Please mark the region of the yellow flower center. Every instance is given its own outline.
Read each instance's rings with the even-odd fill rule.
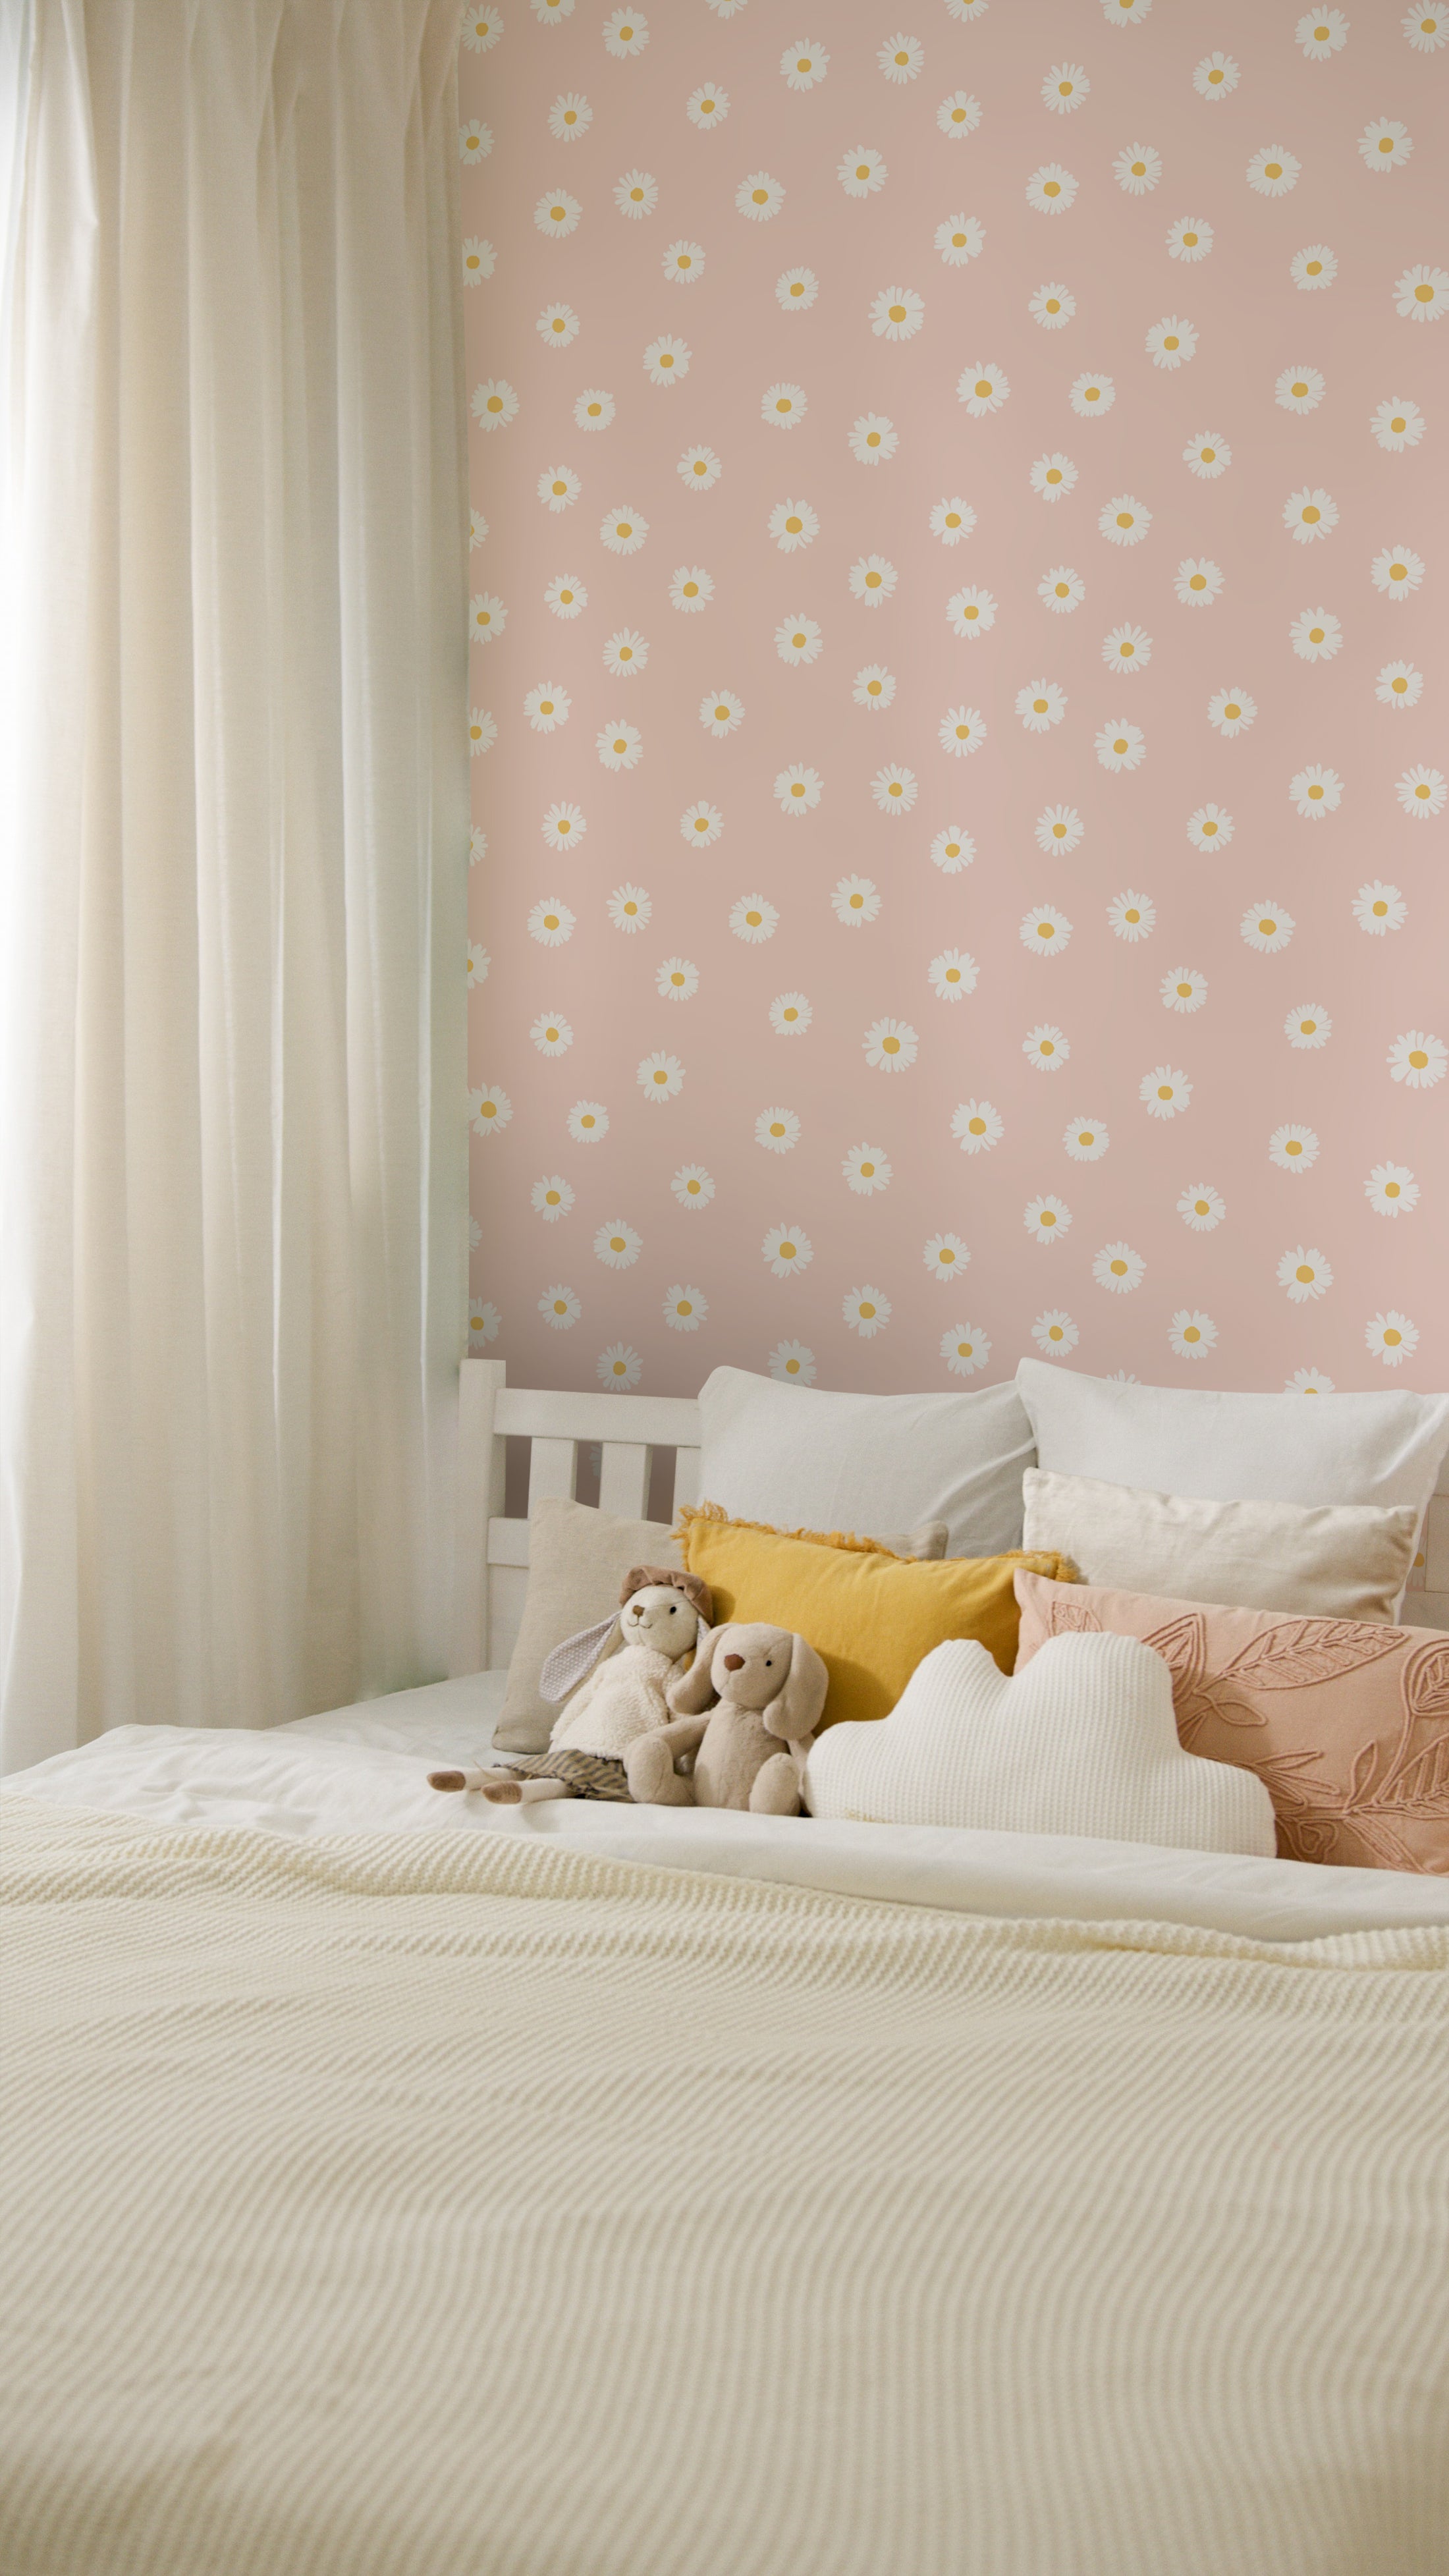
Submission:
[[[1309,630],[1309,641],[1315,644],[1321,644],[1325,639],[1325,629],[1321,626],[1315,626]]]
[[[1047,1337],[1050,1341],[1059,1342],[1064,1338],[1062,1328],[1054,1324],[1048,1328],[1048,1333]]]
[[[568,1309],[567,1300],[563,1299],[555,1299],[553,1303],[552,1311],[556,1314],[562,1315],[567,1313]]]
[[[1282,165],[1276,161],[1265,164],[1265,176],[1271,179],[1276,179],[1282,175]]]
[[[1385,136],[1380,138],[1378,148],[1381,153],[1391,153],[1394,148],[1394,142],[1391,137]]]
[[[1434,287],[1427,283],[1419,283],[1414,290],[1414,299],[1421,302],[1427,302],[1433,300]]]
[[[1295,1279],[1302,1284],[1307,1284],[1312,1282],[1315,1276],[1314,1268],[1309,1264],[1299,1264],[1295,1271]]]
[[[560,834],[567,834],[571,828],[571,820],[566,817],[559,820],[556,828]]]
[[[863,181],[869,178],[870,174],[869,164],[862,163],[857,165],[855,173],[857,179]]]
[[[805,794],[805,787],[803,782],[797,781],[792,783],[790,791],[791,795],[798,799],[803,798]]]
[[[1044,940],[1049,940],[1054,934],[1054,924],[1043,921],[1036,925],[1037,935]]]
[[[862,1320],[870,1320],[875,1317],[876,1309],[875,1304],[868,1300],[864,1300],[860,1302],[859,1312]]]
[[[1052,179],[1044,183],[1043,193],[1048,197],[1056,197],[1061,193],[1059,183]]]
[[[972,1357],[974,1346],[969,1342],[964,1341],[957,1344],[957,1355],[965,1359]]]
[[[630,202],[639,203],[643,202],[644,192],[642,188],[636,187],[630,191]]]
[[[859,1166],[861,1176],[868,1178],[873,1177],[876,1168],[873,1162],[865,1161]]]
[[[945,856],[954,858],[960,855],[961,845],[954,841],[949,841],[946,845]]]
[[[1183,1339],[1189,1343],[1196,1343],[1202,1338],[1198,1327],[1190,1325],[1184,1331]]]
[[[867,696],[879,696],[882,692],[882,683],[877,679],[873,679],[867,683]]]
[[[687,598],[693,598],[699,595],[699,585],[693,581],[688,581],[682,585],[682,594]]]
[[[1033,702],[1033,713],[1042,714],[1048,712],[1048,700],[1042,697],[1038,697]]]
[[[1383,1337],[1386,1346],[1398,1347],[1403,1339],[1399,1330],[1391,1327],[1386,1330]]]
[[[1400,563],[1396,563],[1390,566],[1390,578],[1397,581],[1407,578],[1407,565]]]
[[[1425,1050],[1415,1049],[1410,1052],[1408,1060],[1411,1067],[1417,1070],[1423,1070],[1429,1061]]]
[[[1052,297],[1047,299],[1044,310],[1048,313],[1054,315],[1062,309],[1059,298]]]
[[[898,781],[891,781],[888,787],[888,793],[894,797],[900,797],[903,792],[902,784]]]
[[[496,1104],[486,1099],[480,1106],[480,1115],[486,1119],[496,1115]]]
[[[587,407],[587,417],[592,418],[600,417],[602,412],[602,405],[597,402],[590,402]]]
[[[1047,472],[1044,480],[1049,484],[1058,484],[1063,480],[1060,468],[1050,467]]]
[[[908,66],[910,58],[907,51],[898,51],[893,59],[898,67]]]
[[[712,99],[707,99],[700,102],[700,112],[706,115],[714,113],[716,102]]]
[[[768,200],[768,190],[757,188],[752,193],[751,202],[757,205],[765,204]]]
[[[1317,260],[1307,262],[1305,272],[1308,276],[1315,277],[1322,274],[1323,263]]]
[[[1145,176],[1147,164],[1140,159],[1131,163],[1131,175],[1138,177]]]
[[[545,1194],[545,1205],[555,1206],[561,1203],[561,1194],[556,1190],[550,1189]]]
[[[1119,1258],[1112,1261],[1109,1266],[1113,1276],[1121,1277],[1126,1275],[1128,1264]]]
[[[469,253],[465,263],[469,268],[476,268],[481,264],[478,255],[474,253]]]
[[[796,1246],[791,1242],[785,1241],[779,1245],[779,1257],[786,1259],[793,1259],[796,1255]]]
[[[1177,335],[1167,335],[1164,340],[1164,348],[1168,351],[1175,351],[1180,345],[1180,341]]]
[[[1188,231],[1183,234],[1182,239],[1183,246],[1189,248],[1197,246],[1199,236],[1196,231]]]
[[[622,908],[627,917],[633,917],[637,915],[638,909],[637,903],[631,900],[625,903]]]
[[[1391,1198],[1397,1198],[1401,1193],[1401,1187],[1397,1182],[1391,1181],[1385,1184],[1384,1195]]]
[[[1307,382],[1300,380],[1293,383],[1290,391],[1295,398],[1304,398],[1309,391]]]
[[[1287,1140],[1285,1150],[1291,1156],[1297,1156],[1303,1151],[1301,1141],[1295,1138]]]
[[[1122,658],[1129,658],[1133,656],[1135,648],[1131,640],[1124,639],[1119,646],[1119,652]]]
[[[1225,719],[1229,721],[1237,721],[1241,715],[1241,707],[1235,702],[1230,702],[1225,707],[1223,711]]]
[[[976,397],[983,399],[989,397],[993,390],[992,380],[984,378],[976,380],[974,389]]]
[[[1119,736],[1114,740],[1113,749],[1116,754],[1123,755],[1128,751],[1129,746],[1126,738]]]
[[[1044,1227],[1050,1227],[1056,1223],[1055,1212],[1049,1209],[1043,1209],[1040,1214],[1039,1222]]]
[[[887,1035],[882,1042],[882,1051],[888,1055],[892,1055],[900,1051],[900,1042],[898,1038]]]
[[[906,318],[906,307],[901,304],[893,304],[889,309],[889,319],[897,324]]]
[[[798,534],[802,532],[803,526],[803,521],[798,515],[792,514],[786,518],[785,526],[786,532],[790,534]]]
[[[799,1017],[797,1007],[789,1006],[784,1011],[782,1015],[786,1023],[793,1023]]]
[[[1316,1021],[1312,1019],[1305,1019],[1300,1022],[1300,1033],[1307,1036],[1316,1033],[1317,1025]]]
[[[1158,1085],[1157,1096],[1160,1100],[1169,1101],[1173,1095],[1173,1087],[1169,1085]]]
[[[624,1377],[627,1373],[627,1363],[621,1360],[615,1360],[612,1364],[612,1374],[616,1377]]]
[[[550,219],[559,222],[565,220],[567,209],[560,205],[550,208]]]
[[[1042,1056],[1051,1056],[1055,1051],[1054,1040],[1044,1039],[1040,1042],[1039,1051]]]
[[[656,1068],[652,1075],[653,1082],[657,1085],[663,1085],[667,1083],[669,1076],[664,1068]]]
[[[951,236],[952,246],[959,249],[965,246],[967,237],[964,233],[958,232]]]
[[[1078,1144],[1084,1148],[1090,1147],[1094,1140],[1093,1131],[1083,1130],[1078,1133]]]
[[[1222,82],[1223,76],[1222,68],[1214,67],[1208,74],[1209,85],[1218,85]]]
[[[1072,94],[1074,83],[1065,80],[1058,83],[1058,95],[1068,97]]]
[[[1137,925],[1141,919],[1140,912],[1135,908],[1129,908],[1123,917],[1128,925]]]
[[[635,31],[631,26],[622,26],[618,32],[620,41],[625,42],[631,41]]]
[[[503,398],[496,393],[488,397],[486,407],[490,413],[497,414],[503,410]]]
[[[1415,797],[1421,801],[1426,801],[1431,797],[1432,791],[1430,784],[1422,781],[1415,785],[1414,791]]]
[[[594,1115],[590,1113],[586,1113],[581,1116],[579,1123],[584,1130],[593,1129],[596,1122]]]
[[[1276,933],[1277,925],[1275,921],[1263,917],[1258,924],[1259,933],[1265,936],[1271,936]]]
[[[754,927],[761,926],[762,916],[758,910],[752,910],[747,912],[745,917],[747,926]]]
[[[865,444],[872,448],[878,447],[881,443],[880,433],[874,431],[867,434]]]
[[[1200,1198],[1194,1202],[1194,1213],[1200,1216],[1207,1216],[1210,1212],[1210,1203],[1206,1200]]]
[[[1323,786],[1319,783],[1312,783],[1307,790],[1310,801],[1321,801],[1324,794]]]
[[[683,1317],[687,1317],[694,1312],[692,1302],[684,1298],[676,1302],[675,1312]]]
[[[1200,462],[1209,463],[1216,461],[1216,450],[1210,446],[1205,446],[1200,451]]]
[[[1191,998],[1193,987],[1189,982],[1179,982],[1176,988],[1178,998]]]

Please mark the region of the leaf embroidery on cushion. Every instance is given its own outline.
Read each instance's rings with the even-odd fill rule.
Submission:
[[[1172,1678],[1174,1706],[1180,1740],[1188,1749],[1201,1726],[1212,1716],[1231,1726],[1262,1726],[1267,1722],[1265,1715],[1221,1688],[1219,1677],[1207,1675],[1207,1620],[1202,1612],[1192,1611],[1149,1633],[1143,1641],[1167,1661]]]
[[[1411,1656],[1402,1678],[1402,1695],[1407,1712],[1414,1719],[1449,1718],[1449,1638],[1436,1638]]]
[[[1354,1621],[1305,1618],[1277,1623],[1261,1633],[1224,1666],[1220,1677],[1259,1690],[1291,1689],[1326,1682],[1381,1658],[1407,1643],[1406,1631]]]
[[[1066,1633],[1100,1633],[1102,1621],[1088,1605],[1053,1596],[1049,1605],[1049,1631],[1052,1635]]]

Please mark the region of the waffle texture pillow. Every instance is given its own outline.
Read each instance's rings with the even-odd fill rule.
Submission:
[[[919,1562],[893,1555],[871,1539],[840,1533],[787,1533],[762,1524],[730,1520],[715,1504],[681,1511],[679,1528],[685,1566],[712,1587],[717,1621],[764,1622],[802,1634],[826,1662],[830,1685],[819,1727],[881,1719],[895,1706],[920,1661],[946,1638],[977,1638],[1005,1673],[1016,1659],[1019,1617],[1013,1577],[1022,1565],[1053,1580],[1072,1580],[1071,1562],[1053,1552]]]
[[[1275,1851],[1274,1809],[1266,1791],[1253,1775],[1184,1751],[1174,1721],[1171,1678],[1160,1656],[1130,1636],[1078,1633],[1053,1639],[1016,1675],[1007,1679],[978,1642],[944,1642],[922,1662],[892,1713],[879,1725],[838,1725],[811,1748],[805,1775],[806,1803],[817,1818],[1099,1838],[1267,1857]]]

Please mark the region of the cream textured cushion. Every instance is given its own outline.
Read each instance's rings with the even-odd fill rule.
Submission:
[[[1248,1609],[1278,1610],[1361,1621],[1392,1621],[1410,1571],[1417,1525],[1415,1508],[1354,1505],[1299,1506],[1276,1502],[1203,1500],[1033,1469],[1023,1476],[1025,1545],[1030,1550],[1055,1550],[1072,1558],[1086,1583]]]
[[[541,1500],[530,1515],[530,1564],[524,1611],[509,1670],[503,1712],[493,1738],[496,1747],[514,1752],[541,1752],[547,1748],[558,1708],[543,1700],[537,1688],[542,1665],[552,1650],[575,1634],[610,1617],[618,1609],[620,1585],[634,1565],[650,1564],[683,1569],[683,1556],[669,1525],[621,1518],[560,1496]]]
[[[812,1745],[806,1769],[806,1801],[815,1817],[1094,1837],[1268,1857],[1277,1849],[1273,1806],[1264,1785],[1249,1772],[1187,1753],[1177,1739],[1171,1675],[1163,1659],[1135,1638],[1102,1633],[1062,1635],[1044,1644],[1025,1671],[1004,1677],[983,1645],[959,1640],[941,1644],[920,1664],[895,1709],[882,1721],[834,1725]]]
[[[1020,1545],[1022,1472],[1034,1459],[1031,1425],[1015,1388],[1009,1383],[971,1392],[891,1396],[841,1393],[778,1383],[737,1369],[719,1367],[707,1380],[699,1397],[702,1421],[699,1489],[736,1519],[823,1531],[870,1532],[944,1520],[949,1556],[991,1556]]]

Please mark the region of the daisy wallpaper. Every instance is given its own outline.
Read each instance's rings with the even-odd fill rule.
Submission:
[[[506,1356],[514,1382],[692,1392],[716,1363],[867,1390],[1009,1376],[1023,1353],[1150,1380],[1303,1389],[1449,1382],[1445,1293],[1449,1023],[1444,491],[1449,238],[1443,177],[1449,7],[1301,10],[1280,0],[925,0],[899,20],[863,0],[504,1],[465,14],[460,147],[472,448],[472,1349]]]

